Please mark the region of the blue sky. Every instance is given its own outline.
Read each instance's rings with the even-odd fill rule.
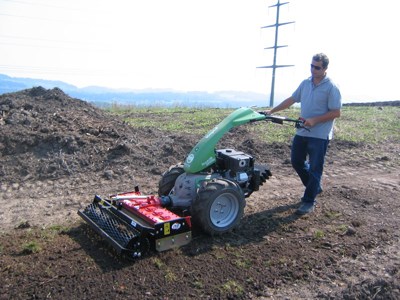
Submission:
[[[0,0],[0,73],[12,76],[62,80],[80,87],[94,85],[116,88],[139,89],[170,89],[188,91],[215,91],[228,90],[251,91],[269,95],[271,84],[271,70],[258,67],[272,64],[273,51],[263,49],[274,44],[274,30],[260,28],[274,23],[276,8],[268,8],[278,0],[145,0]],[[277,101],[289,96],[301,81],[310,75],[309,64],[314,53],[324,52],[330,57],[331,63],[327,73],[340,85],[345,101],[399,100],[397,72],[400,66],[397,56],[400,51],[400,43],[396,32],[400,26],[396,1],[328,0],[288,0],[289,4],[281,6],[280,22],[295,21],[292,25],[280,26],[279,44],[289,46],[278,51],[278,63],[296,65],[292,67],[277,70],[275,91]]]

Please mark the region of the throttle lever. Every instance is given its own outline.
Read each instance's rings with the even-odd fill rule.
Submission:
[[[298,120],[295,125],[296,128],[302,128],[308,131],[310,131],[310,129],[304,126],[306,119],[301,117],[299,117]]]

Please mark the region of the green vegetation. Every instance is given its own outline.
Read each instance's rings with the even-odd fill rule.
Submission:
[[[250,259],[242,258],[240,259],[236,259],[234,262],[236,266],[240,269],[249,269],[252,265],[252,263]]]
[[[233,280],[229,280],[224,284],[222,286],[222,290],[227,293],[230,294],[237,296],[241,296],[244,292],[244,289],[240,284]]]
[[[40,245],[37,241],[30,241],[32,242],[25,243],[22,247],[22,253],[27,254],[37,253],[41,251],[42,249]]]
[[[68,232],[70,229],[71,228],[66,226],[60,225],[52,225],[49,227],[48,228],[50,231],[59,233]]]
[[[138,128],[155,128],[173,133],[189,133],[203,135],[205,134],[235,109],[201,108],[187,108],[183,107],[167,108],[142,108],[138,107],[132,108],[114,107],[108,110],[110,113],[122,116],[124,120],[132,126]],[[345,106],[342,110],[342,114],[335,124],[335,138],[339,140],[358,143],[369,143],[376,144],[384,142],[400,142],[400,108],[387,106],[385,107],[355,107]],[[290,142],[294,132],[293,126],[289,124],[282,126],[264,122],[257,122],[257,123],[242,125],[266,142]],[[296,118],[299,114],[299,108],[290,108],[278,114]]]
[[[152,262],[157,269],[162,271],[165,272],[164,278],[168,283],[176,281],[178,278],[176,274],[169,268],[168,267],[160,258],[154,257],[153,259],[152,257]]]
[[[41,239],[50,241],[54,239],[57,235],[65,233],[67,233],[70,229],[69,227],[60,225],[53,225],[47,228],[42,228],[41,232],[40,233],[40,237]]]
[[[194,288],[198,289],[202,289],[204,288],[204,284],[200,281],[199,280],[195,280],[192,284]]]
[[[19,226],[24,226],[22,227],[17,227],[26,229],[20,232],[20,236],[25,242],[21,245],[19,243],[20,239],[11,239],[11,243],[6,247],[10,249],[16,247],[20,249],[21,253],[27,255],[41,252],[45,247],[46,249],[47,244],[53,241],[61,234],[67,233],[72,228],[60,225],[54,225],[47,227],[31,227],[27,221],[21,222]],[[4,246],[0,244],[0,255],[4,250]]]
[[[211,129],[223,119],[227,115],[233,110],[225,109],[197,109],[180,107],[174,108],[159,108],[153,107],[151,108],[139,108],[123,110],[122,108],[108,110],[111,112],[123,116],[125,122],[129,123],[131,126],[139,128],[156,128],[170,132],[190,133],[199,134],[204,134]]]
[[[314,236],[315,239],[322,239],[325,235],[325,234],[323,230],[319,230],[319,229],[315,231],[313,236]]]
[[[337,137],[343,140],[355,142],[365,142],[375,144],[383,142],[400,142],[400,107],[362,107],[344,107],[342,111],[342,115],[337,124]]]
[[[168,283],[172,282],[177,281],[178,277],[169,269],[167,269],[165,276],[165,278]]]
[[[330,211],[326,211],[325,214],[328,218],[333,219],[335,219],[343,215],[342,214],[341,212],[329,210]]]
[[[157,269],[162,269],[164,267],[164,263],[158,258],[153,258],[152,260]]]
[[[348,230],[348,226],[344,224],[341,225],[337,227],[337,231],[342,235],[346,233]]]

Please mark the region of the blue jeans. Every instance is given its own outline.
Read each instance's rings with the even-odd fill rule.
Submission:
[[[322,139],[310,137],[306,137],[295,135],[293,139],[291,151],[291,162],[293,167],[299,176],[305,188],[304,194],[301,200],[304,202],[311,202],[315,203],[315,198],[322,190],[320,185],[323,172],[325,154],[329,143],[329,139]]]

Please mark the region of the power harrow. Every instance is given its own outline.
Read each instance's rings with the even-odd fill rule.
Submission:
[[[101,236],[120,253],[132,258],[137,258],[143,256],[151,250],[162,251],[183,246],[191,242],[193,226],[210,235],[219,235],[230,231],[238,225],[243,215],[247,198],[262,185],[272,175],[268,166],[256,165],[254,159],[251,155],[232,149],[215,149],[216,145],[223,135],[233,127],[252,122],[264,121],[282,124],[286,122],[293,122],[296,128],[304,128],[304,120],[270,115],[255,111],[249,108],[240,108],[233,112],[212,129],[198,142],[185,159],[184,163],[171,166],[163,175],[159,182],[158,195],[142,195],[137,186],[133,191],[114,194],[105,199],[96,194],[93,202],[83,209],[79,210],[78,214]]]

